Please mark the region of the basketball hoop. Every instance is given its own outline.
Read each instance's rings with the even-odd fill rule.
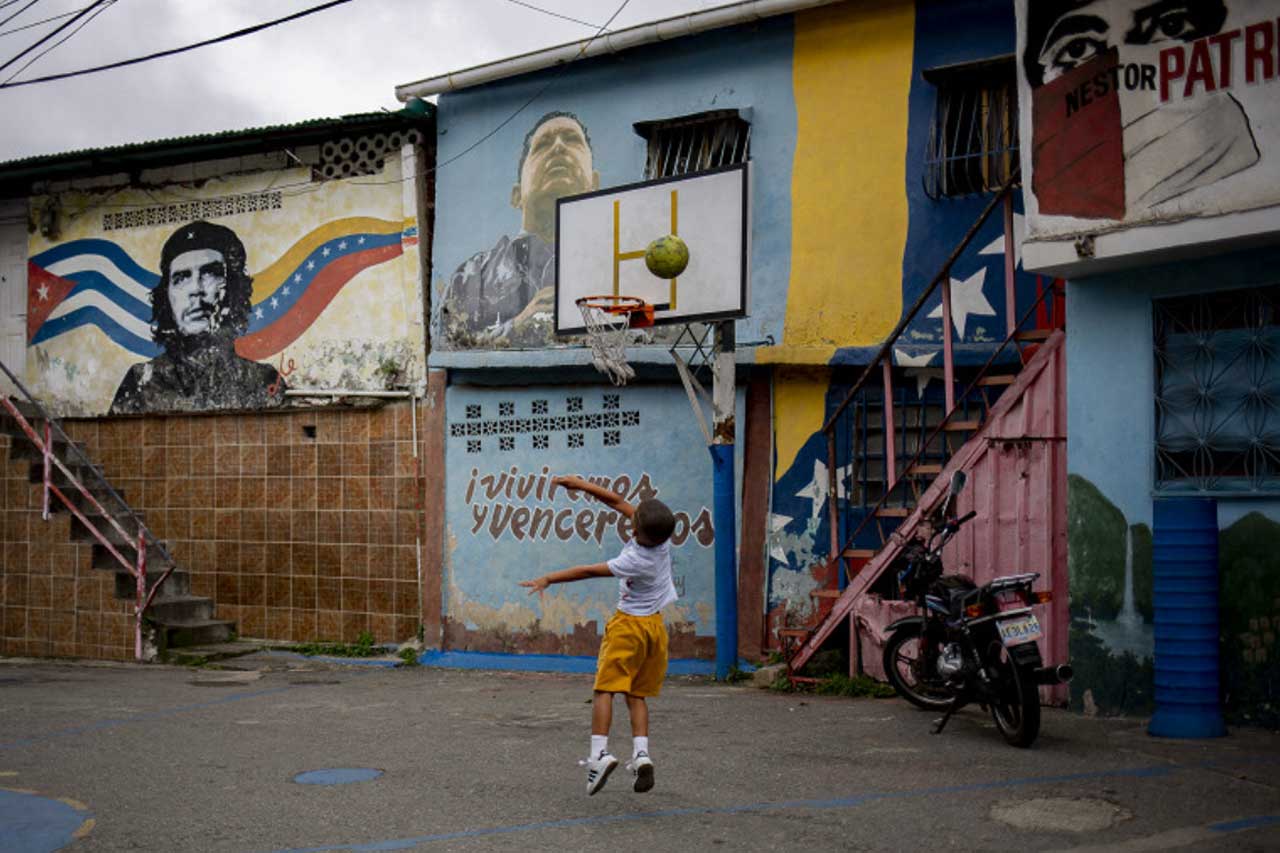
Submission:
[[[582,314],[591,346],[594,366],[602,373],[606,374],[614,385],[622,385],[635,376],[634,369],[627,363],[626,350],[630,330],[654,325],[653,305],[635,297],[607,295],[581,297],[575,301]]]

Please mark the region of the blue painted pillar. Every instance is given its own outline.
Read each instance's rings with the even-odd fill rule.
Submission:
[[[714,425],[710,450],[713,463],[713,480],[715,547],[716,676],[718,680],[725,680],[738,660],[737,634],[738,630],[737,608],[735,476],[734,462],[736,399],[735,355],[736,344],[734,320],[718,322],[715,331],[713,405]]]
[[[724,680],[737,662],[737,627],[736,528],[734,444],[712,444],[709,449],[713,461],[715,552],[716,675],[717,679]]]

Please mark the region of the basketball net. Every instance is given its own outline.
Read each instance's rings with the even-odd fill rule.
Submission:
[[[575,300],[583,316],[592,352],[593,363],[597,370],[606,375],[615,386],[623,385],[635,376],[635,370],[627,363],[626,350],[632,329],[650,326],[653,322],[653,307],[639,298],[620,296],[589,296]]]

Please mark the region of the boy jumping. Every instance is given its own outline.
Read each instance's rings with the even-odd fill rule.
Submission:
[[[635,533],[616,557],[606,562],[569,568],[519,583],[540,595],[549,585],[611,575],[620,578],[617,610],[607,623],[599,652],[593,702],[591,745],[587,763],[587,793],[592,796],[601,789],[619,762],[608,750],[607,740],[611,724],[614,694],[625,694],[633,735],[633,758],[627,765],[635,775],[634,791],[645,792],[654,786],[654,765],[648,753],[648,710],[645,697],[658,695],[667,669],[668,639],[661,611],[676,600],[668,541],[676,524],[671,510],[659,500],[647,499],[633,506],[616,493],[575,476],[553,478],[553,483],[565,489],[583,491],[630,519]]]

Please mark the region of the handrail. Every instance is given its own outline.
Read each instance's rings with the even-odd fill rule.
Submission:
[[[156,547],[160,554],[169,565],[173,565],[175,561],[161,542],[154,535],[130,505],[119,495],[105,478],[101,471],[66,433],[63,429],[59,420],[50,416],[48,412],[4,363],[0,360],[0,369],[31,404],[35,406],[41,417],[55,429],[58,435],[84,465],[92,471],[98,482],[144,533],[148,543]],[[127,539],[132,539],[131,535],[118,528],[121,533]],[[104,510],[104,515],[115,523],[115,518]],[[76,479],[62,467],[63,473],[74,480]]]
[[[888,355],[892,347],[904,333],[911,322],[943,281],[948,278],[952,267],[972,241],[997,205],[1012,192],[1020,179],[1020,168],[1016,166],[1009,179],[998,193],[994,195],[977,219],[951,253],[937,274],[888,336],[875,357],[869,363],[842,401],[824,423],[822,431],[830,435],[839,417],[870,378],[871,374]],[[945,328],[944,335],[949,339],[951,328]],[[1007,235],[1006,239],[1012,239],[1012,235]]]
[[[904,473],[901,477],[894,472],[894,480],[886,485],[884,492],[876,503],[872,506],[863,519],[848,536],[839,550],[842,551],[852,546],[860,534],[902,481],[905,473],[922,458],[931,444],[945,429],[954,414],[961,409],[958,405],[949,412],[945,413],[944,417],[920,443],[915,455],[903,467]],[[1037,297],[1018,321],[1015,326],[975,375],[972,381],[959,396],[959,400],[966,400],[979,385],[980,381],[1005,349],[1023,331],[1022,326],[1046,298],[1057,292],[1057,285],[1051,284]],[[838,552],[832,558],[840,559]]]

